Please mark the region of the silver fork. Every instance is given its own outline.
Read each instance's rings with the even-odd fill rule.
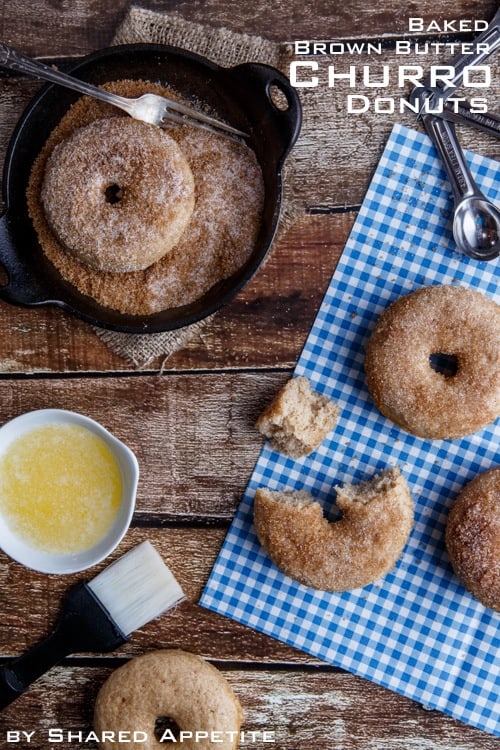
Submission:
[[[49,66],[27,57],[0,42],[0,66],[49,81],[58,84],[103,101],[119,108],[126,112],[133,118],[158,126],[163,126],[171,122],[191,125],[220,135],[248,137],[245,133],[215,118],[211,117],[192,108],[155,94],[148,93],[136,98],[129,98],[112,93],[69,75]]]

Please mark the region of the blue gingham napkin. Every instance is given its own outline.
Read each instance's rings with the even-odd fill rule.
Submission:
[[[447,513],[460,488],[476,474],[500,463],[500,420],[470,437],[452,441],[428,441],[405,433],[380,414],[368,395],[363,372],[364,344],[380,314],[391,301],[424,285],[448,283],[474,288],[498,300],[499,262],[479,263],[457,254],[451,234],[452,206],[450,188],[433,147],[426,136],[396,124],[389,139],[349,239],[296,368],[296,375],[306,375],[316,389],[337,401],[341,411],[338,425],[313,455],[294,461],[264,447],[199,603],[324,660],[494,734],[500,734],[500,615],[476,602],[459,584],[449,565],[443,538]],[[333,516],[334,484],[360,481],[387,467],[399,465],[409,484],[416,503],[415,525],[409,541],[394,571],[372,585],[339,595],[316,591],[288,579],[272,564],[258,542],[252,523],[252,505],[256,487],[264,486],[274,490],[305,488],[324,505],[326,514]],[[500,199],[500,164],[468,152],[467,157],[480,188],[495,201]]]

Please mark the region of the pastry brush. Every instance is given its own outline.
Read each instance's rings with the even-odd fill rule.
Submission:
[[[131,633],[176,605],[184,596],[182,589],[154,547],[146,541],[131,550],[90,581],[83,581],[70,588],[64,599],[58,621],[52,634],[22,655],[11,660],[0,667],[0,710],[8,705],[26,690],[30,684],[69,654],[92,651],[107,652],[112,651],[127,641]]]

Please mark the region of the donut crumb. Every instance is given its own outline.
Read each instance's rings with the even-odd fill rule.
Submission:
[[[280,452],[293,458],[298,458],[309,454],[315,450],[337,423],[339,412],[338,406],[326,396],[315,391],[306,377],[300,376],[289,380],[257,420],[256,427],[262,434],[270,440],[273,447]]]

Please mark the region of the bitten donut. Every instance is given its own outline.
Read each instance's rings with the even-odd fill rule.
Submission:
[[[449,513],[446,529],[446,544],[452,566],[457,576],[468,591],[487,607],[500,611],[500,466],[477,476],[462,489]]]
[[[109,732],[114,739],[105,739],[101,746],[107,750],[150,750],[167,747],[155,737],[156,719],[168,717],[176,723],[182,735],[182,747],[186,750],[207,750],[216,746],[222,750],[235,750],[239,743],[239,734],[243,716],[240,705],[229,684],[217,669],[196,655],[180,650],[158,650],[135,658],[113,672],[101,688],[97,697],[94,714],[94,727],[98,736],[106,737]],[[141,733],[137,742],[130,739],[135,733]],[[117,740],[120,731],[125,738],[123,742]]]
[[[413,526],[413,503],[407,483],[397,467],[382,472],[369,481],[337,488],[337,504],[344,514],[340,520],[331,523],[324,517],[321,506],[304,490],[293,492],[273,492],[261,487],[256,492],[254,507],[254,522],[258,538],[271,559],[280,570],[301,583],[320,590],[340,592],[368,585],[389,572],[400,556]]]
[[[401,298],[389,306],[379,319],[366,347],[365,367],[368,388],[376,405],[382,413],[403,429],[423,438],[454,439],[473,433],[495,420],[500,415],[500,306],[477,291],[456,286],[429,286]],[[450,362],[453,368],[445,375],[432,365],[438,355]]]
[[[142,270],[161,258],[176,245],[188,224],[194,208],[194,182],[190,167],[176,142],[161,129],[125,116],[98,120],[77,130],[67,139],[55,147],[47,162],[41,192],[42,205],[50,228],[68,253],[95,270],[121,273]]]

